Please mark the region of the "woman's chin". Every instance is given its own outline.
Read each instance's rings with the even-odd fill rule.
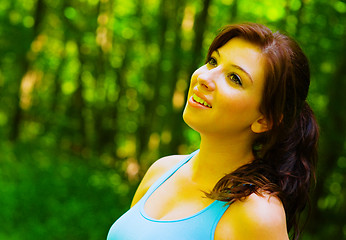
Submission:
[[[199,133],[201,133],[207,129],[206,123],[200,120],[195,117],[194,117],[187,111],[184,110],[183,117],[184,122],[192,129]]]

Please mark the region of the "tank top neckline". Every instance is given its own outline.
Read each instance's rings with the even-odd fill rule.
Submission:
[[[158,188],[166,181],[178,170],[191,159],[194,155],[198,153],[199,150],[196,150],[196,151],[192,153],[180,162],[174,167],[166,173],[160,178],[157,181],[153,186],[151,190],[150,188],[143,198],[143,200],[140,205],[139,207],[141,215],[146,219],[153,222],[159,222],[163,223],[178,222],[185,221],[192,218],[196,217],[209,209],[213,206],[219,201],[216,200],[214,201],[206,207],[194,214],[190,216],[178,219],[168,220],[161,220],[153,218],[146,214],[144,207],[146,203],[149,198],[156,190]]]

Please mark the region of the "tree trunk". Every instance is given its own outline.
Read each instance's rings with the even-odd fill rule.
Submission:
[[[208,12],[211,1],[212,0],[204,0],[203,3],[203,8],[200,14],[196,15],[194,23],[194,28],[195,36],[193,45],[192,56],[192,60],[189,71],[190,75],[194,72],[203,58],[202,52],[203,48],[203,45],[204,35],[207,25],[208,16]]]
[[[115,103],[110,103],[105,96],[103,107],[97,106],[100,104],[96,102],[92,108],[94,122],[93,127],[95,134],[93,144],[95,150],[99,153],[103,152],[105,148],[110,145],[114,145],[114,136],[116,135],[117,127],[117,107],[113,105]],[[91,61],[95,61],[95,69],[94,69],[96,92],[105,88],[105,77],[108,71],[113,71],[110,66],[109,55],[108,49],[105,49],[100,43],[98,49],[98,54],[97,58]],[[100,1],[98,5],[98,19],[105,14],[110,20],[113,16],[113,6],[114,0],[108,1]],[[97,35],[97,28],[103,27],[107,29],[107,41],[113,41],[113,39],[109,39],[109,33],[110,29],[108,29],[107,22],[104,23],[100,22],[94,30]],[[119,85],[123,85],[124,74],[119,72],[125,70],[124,62],[122,66],[124,68],[117,71],[119,74],[116,80]],[[103,123],[108,114],[111,116],[113,123],[111,127],[105,128]],[[122,86],[120,96],[124,95],[123,94]]]
[[[174,8],[174,15],[176,16],[174,24],[174,29],[175,35],[173,47],[172,67],[169,80],[170,82],[169,87],[170,91],[167,100],[167,116],[164,121],[163,128],[171,133],[171,141],[168,143],[164,143],[160,142],[160,156],[165,155],[175,154],[178,152],[178,148],[181,143],[182,125],[182,109],[175,109],[172,102],[173,96],[176,89],[176,84],[178,80],[181,69],[181,60],[182,56],[181,45],[182,23],[184,15],[183,15],[186,3],[186,0],[176,0]]]
[[[15,110],[12,119],[12,124],[11,129],[9,135],[9,140],[14,142],[18,139],[20,130],[20,126],[22,119],[23,111],[20,105],[21,91],[21,87],[22,81],[27,72],[30,70],[30,66],[31,64],[29,60],[27,59],[26,55],[30,50],[30,46],[32,45],[28,45],[28,50],[27,48],[20,57],[21,66],[22,72],[22,77],[18,80],[15,101]],[[41,25],[45,12],[45,8],[44,1],[42,0],[37,0],[35,14],[34,18],[35,20],[34,22],[32,38],[31,43],[35,40],[39,33],[40,23]]]
[[[144,77],[145,81],[153,90],[153,95],[150,99],[146,96],[141,102],[143,103],[145,115],[141,121],[139,121],[138,134],[138,148],[137,152],[138,158],[141,162],[142,155],[146,152],[151,134],[160,130],[159,125],[159,120],[157,116],[157,108],[159,104],[160,96],[160,88],[162,85],[159,80],[166,78],[163,76],[164,72],[162,70],[162,65],[164,58],[166,46],[166,37],[165,39],[168,23],[168,12],[167,10],[169,2],[168,0],[162,0],[160,4],[158,16],[159,28],[159,35],[157,40],[160,51],[159,56],[157,62],[150,65],[145,68],[144,73]],[[149,41],[148,32],[145,25],[142,30],[143,31],[144,41],[145,46],[148,46],[150,42]],[[141,10],[138,10],[138,14],[141,14]],[[150,51],[149,47],[146,51]],[[137,5],[141,7],[141,4]]]
[[[238,0],[234,0],[232,6],[231,5],[231,9],[230,13],[231,11],[230,18],[230,23],[236,22],[238,11]]]

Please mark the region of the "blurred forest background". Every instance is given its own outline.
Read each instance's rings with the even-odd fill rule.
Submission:
[[[302,239],[346,239],[346,153],[346,4],[344,0],[141,0],[0,0],[0,212],[0,239],[105,239],[111,224],[128,209],[135,190],[146,169],[158,158],[170,154],[187,154],[198,148],[199,137],[183,123],[181,116],[188,84],[192,72],[203,63],[208,46],[221,27],[229,23],[248,21],[263,23],[272,29],[285,31],[299,42],[311,61],[312,79],[309,101],[316,113],[321,129],[320,154],[317,185],[312,198],[312,215]]]

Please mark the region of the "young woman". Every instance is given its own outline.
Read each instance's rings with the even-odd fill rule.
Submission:
[[[312,111],[306,101],[310,80],[308,61],[298,44],[290,38],[278,32],[273,33],[266,26],[251,23],[226,26],[213,41],[208,52],[206,64],[195,71],[192,76],[186,105],[183,115],[184,121],[201,135],[200,149],[187,156],[170,156],[160,159],[151,166],[141,183],[134,197],[131,209],[115,222],[109,231],[108,240],[147,240],[151,239],[174,240],[189,239],[240,240],[258,239],[265,240],[287,240],[290,230],[293,234],[292,239],[297,239],[299,235],[298,220],[300,214],[305,207],[317,157],[318,128]]]

